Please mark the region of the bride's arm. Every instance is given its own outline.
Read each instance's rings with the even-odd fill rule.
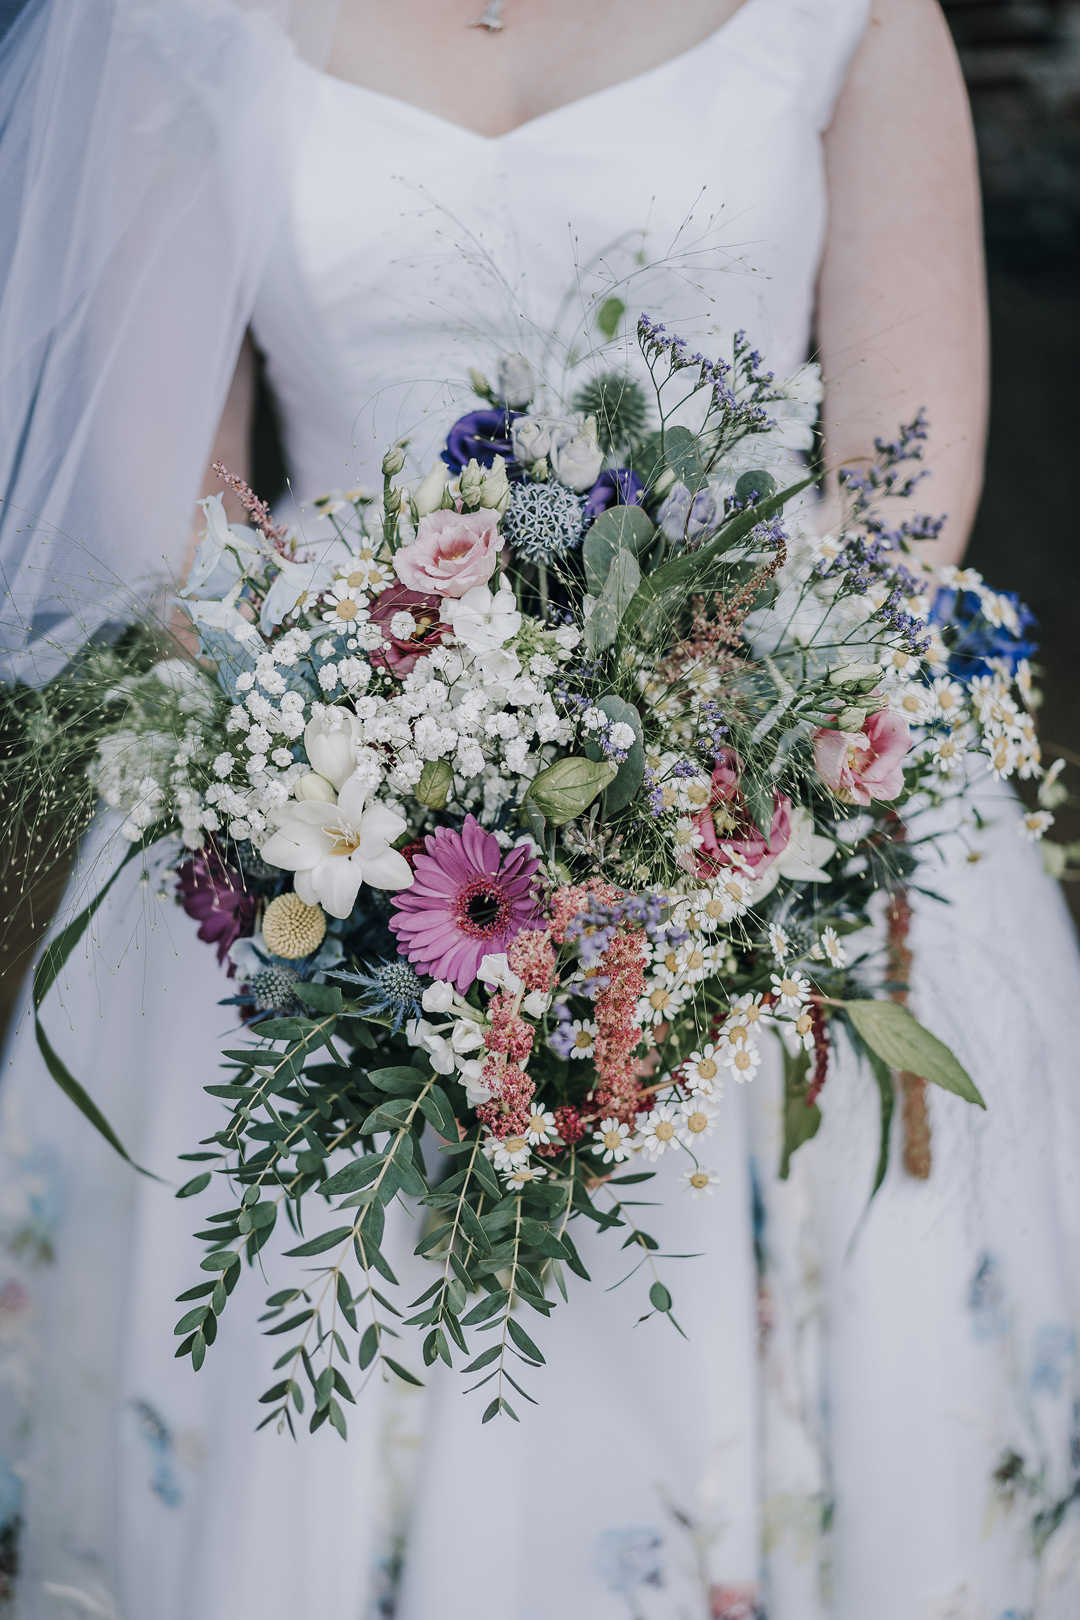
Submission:
[[[980,493],[987,404],[988,347],[980,211],[975,149],[966,92],[948,31],[936,0],[873,0],[871,19],[825,137],[829,222],[818,293],[817,339],[827,385],[824,412],[827,462],[831,466],[864,455],[875,434],[892,438],[898,425],[925,405],[931,429],[927,460],[933,474],[910,505],[949,517],[940,542],[921,551],[939,562],[958,560],[967,541]]]

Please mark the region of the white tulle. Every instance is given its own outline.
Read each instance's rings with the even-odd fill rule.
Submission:
[[[325,50],[334,0],[270,0],[30,0],[0,44],[0,571],[4,588],[0,624],[4,679],[46,680],[89,635],[126,619],[182,566],[193,506],[279,210],[302,104],[296,93],[290,23],[302,48],[317,61]]]

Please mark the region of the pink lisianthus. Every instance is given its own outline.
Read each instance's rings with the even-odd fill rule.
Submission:
[[[820,728],[813,736],[814,759],[819,776],[840,800],[869,807],[873,800],[886,801],[894,799],[904,790],[902,761],[912,745],[912,737],[906,722],[894,712],[884,710],[868,716],[859,734]]]
[[[440,599],[436,596],[417,592],[395,584],[375,597],[369,621],[380,628],[384,637],[382,645],[369,654],[371,664],[401,679],[411,672],[420,658],[430,652],[449,631],[440,621]],[[395,637],[390,630],[390,620],[403,610],[411,613],[416,622],[416,629],[410,638]]]
[[[498,514],[493,510],[482,508],[468,514],[442,508],[421,518],[414,541],[397,552],[393,564],[400,580],[411,590],[459,599],[476,586],[485,584],[494,573],[502,543],[498,530]]]
[[[732,855],[742,859],[755,877],[762,875],[787,846],[791,835],[791,803],[787,796],[774,792],[774,811],[768,840],[756,824],[739,786],[740,758],[733,750],[723,749],[712,773],[710,798],[707,807],[694,818],[695,829],[701,836],[701,843],[693,852],[694,869],[699,877],[713,878],[726,866],[732,865]]]

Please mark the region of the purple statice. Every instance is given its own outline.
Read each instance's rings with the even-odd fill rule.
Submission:
[[[258,899],[246,888],[243,874],[228,864],[213,845],[191,852],[176,870],[178,901],[189,916],[199,921],[198,939],[216,945],[219,966],[225,964],[231,946],[239,939],[253,935]],[[235,968],[230,961],[229,977],[235,976]]]
[[[665,809],[663,790],[654,770],[646,766],[643,779],[651,814],[655,817],[661,816]]]
[[[630,469],[617,468],[603,471],[585,497],[583,516],[585,529],[603,512],[614,506],[640,506],[644,495],[644,485],[639,475]]]
[[[669,946],[683,943],[687,936],[682,930],[675,929],[664,919],[670,903],[664,897],[651,892],[641,894],[629,893],[610,903],[602,901],[595,895],[590,896],[587,906],[567,925],[566,940],[579,940],[579,955],[583,966],[587,969],[596,965],[610,944],[619,925],[644,931],[651,941]],[[593,979],[588,981],[591,986],[597,982]]]
[[[715,762],[723,758],[728,747],[729,728],[723,722],[723,712],[719,703],[714,700],[707,700],[702,706],[702,718],[709,731],[709,737],[698,740],[697,748]]]

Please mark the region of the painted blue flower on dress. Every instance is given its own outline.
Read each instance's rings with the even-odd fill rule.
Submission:
[[[644,1585],[663,1586],[663,1558],[661,1552],[663,1537],[657,1530],[649,1528],[608,1529],[596,1540],[595,1565],[598,1573],[613,1593],[629,1593]]]
[[[1014,592],[997,593],[1012,605],[1016,614],[1019,634],[1002,625],[992,626],[983,616],[981,600],[976,592],[943,588],[938,593],[931,608],[930,623],[937,624],[951,619],[960,636],[948,661],[950,672],[965,681],[993,672],[991,661],[1004,663],[1010,674],[1014,674],[1020,661],[1034,656],[1039,645],[1026,637],[1024,633],[1036,624],[1034,616]]]
[[[130,1403],[135,1416],[139,1436],[150,1451],[154,1464],[149,1488],[168,1507],[176,1507],[182,1502],[183,1494],[173,1466],[175,1448],[172,1433],[156,1409],[146,1400],[134,1400]]]
[[[1071,1360],[1075,1350],[1075,1337],[1071,1329],[1065,1323],[1049,1323],[1040,1327],[1036,1333],[1033,1346],[1033,1357],[1029,1380],[1032,1393],[1043,1392],[1053,1397],[1059,1396],[1063,1389],[1066,1364]]]
[[[980,1257],[968,1291],[968,1307],[972,1315],[973,1332],[978,1339],[991,1339],[1003,1336],[1008,1331],[1008,1317],[1000,1262],[988,1252]]]

